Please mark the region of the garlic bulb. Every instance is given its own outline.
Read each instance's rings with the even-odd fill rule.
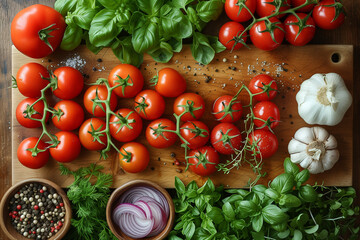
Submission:
[[[305,127],[298,129],[295,134],[293,139],[289,142],[288,149],[290,156],[292,162],[298,164],[302,167],[308,169],[310,173],[315,174],[323,172],[332,168],[339,159],[339,151],[335,148],[337,148],[337,142],[334,136],[329,134],[324,128],[318,127],[313,127],[311,128]]]
[[[303,82],[299,91],[296,96],[296,100],[298,104],[298,111],[300,116],[309,124],[316,124],[333,126],[340,123],[345,113],[352,103],[352,97],[340,75],[333,73],[329,73],[327,74],[315,74],[309,79]]]

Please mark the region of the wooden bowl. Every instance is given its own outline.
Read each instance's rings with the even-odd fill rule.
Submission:
[[[62,239],[70,228],[72,215],[71,206],[66,194],[61,187],[54,183],[48,180],[39,178],[32,178],[20,182],[14,185],[10,188],[6,192],[1,200],[0,207],[0,224],[2,229],[10,240],[27,240],[29,239],[18,233],[11,223],[10,217],[8,212],[8,208],[10,200],[23,186],[32,183],[39,183],[45,186],[54,188],[57,193],[61,196],[63,201],[66,213],[65,218],[63,225],[59,231],[49,239],[51,240]]]
[[[167,191],[156,183],[146,180],[133,180],[121,186],[114,191],[110,197],[107,204],[106,213],[106,217],[109,227],[115,236],[119,239],[127,240],[131,240],[135,239],[124,234],[121,230],[117,224],[115,224],[112,218],[112,214],[114,210],[117,205],[117,201],[124,192],[131,188],[141,186],[145,186],[152,187],[160,191],[165,197],[169,205],[170,212],[167,224],[162,232],[155,236],[141,239],[146,240],[157,240],[164,239],[170,232],[174,223],[175,217],[175,208],[171,197]]]

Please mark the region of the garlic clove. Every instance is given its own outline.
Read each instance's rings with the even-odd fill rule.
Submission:
[[[311,157],[312,156],[309,156],[307,155],[300,164],[301,167],[305,169],[309,167],[309,166],[312,162],[313,161]]]
[[[305,127],[303,127],[296,131],[295,135],[294,136],[295,139],[301,142],[308,144],[314,141],[315,137],[314,133],[311,128]]]
[[[323,167],[325,171],[331,169],[339,159],[339,157],[340,155],[338,150],[336,149],[334,150],[327,150],[322,160]]]
[[[320,127],[313,127],[313,130],[315,137],[316,140],[324,142],[328,139],[330,135],[324,128]]]
[[[323,161],[315,161],[317,160],[311,162],[311,163],[307,168],[311,174],[316,174],[324,172],[324,168],[322,162]]]
[[[324,141],[325,147],[327,150],[336,149],[337,147],[337,142],[336,138],[332,135],[331,134],[325,142]]]
[[[301,162],[302,160],[309,156],[307,155],[306,151],[302,151],[300,152],[291,154],[290,157],[291,161],[296,164],[302,163]]]
[[[290,154],[297,153],[304,151],[306,151],[307,145],[308,144],[305,144],[295,139],[293,139],[289,142],[288,149],[288,150]]]

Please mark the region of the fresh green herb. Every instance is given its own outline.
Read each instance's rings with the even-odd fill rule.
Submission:
[[[304,185],[310,176],[308,170],[301,170],[287,158],[284,163],[285,173],[278,175],[267,187],[263,185],[256,185],[248,190],[240,189],[230,189],[225,191],[220,187],[216,188],[209,178],[200,189],[194,181],[185,186],[179,178],[175,177],[175,185],[177,196],[174,200],[176,214],[176,224],[169,236],[169,240],[188,239],[283,239],[328,239],[332,240],[339,239],[358,239],[360,227],[356,223],[356,217],[359,213],[359,207],[353,205],[356,193],[353,187],[344,188]]]
[[[68,197],[71,202],[73,213],[73,217],[71,221],[71,228],[64,239],[69,239],[73,240],[78,239],[92,240],[103,239],[117,239],[112,233],[107,224],[106,219],[106,207],[109,197],[110,187],[112,184],[112,175],[102,173],[103,166],[92,164],[88,167],[82,167],[75,171],[71,171],[62,164],[60,164],[61,175],[70,175],[74,176],[74,182],[69,187],[67,194]],[[97,180],[92,184],[94,177]]]

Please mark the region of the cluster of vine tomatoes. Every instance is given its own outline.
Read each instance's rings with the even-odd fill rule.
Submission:
[[[310,42],[314,36],[316,27],[329,30],[337,28],[343,23],[345,16],[345,12],[341,3],[336,0],[321,0],[315,5],[314,1],[304,0],[226,0],[225,5],[225,10],[227,15],[232,21],[225,23],[221,28],[219,32],[219,41],[228,49],[239,49],[245,45],[249,34],[252,43],[258,48],[265,50],[272,50],[280,46],[284,38],[291,44],[297,46],[302,46]],[[241,23],[249,21],[253,21],[245,28]],[[286,12],[283,14],[279,13]]]

